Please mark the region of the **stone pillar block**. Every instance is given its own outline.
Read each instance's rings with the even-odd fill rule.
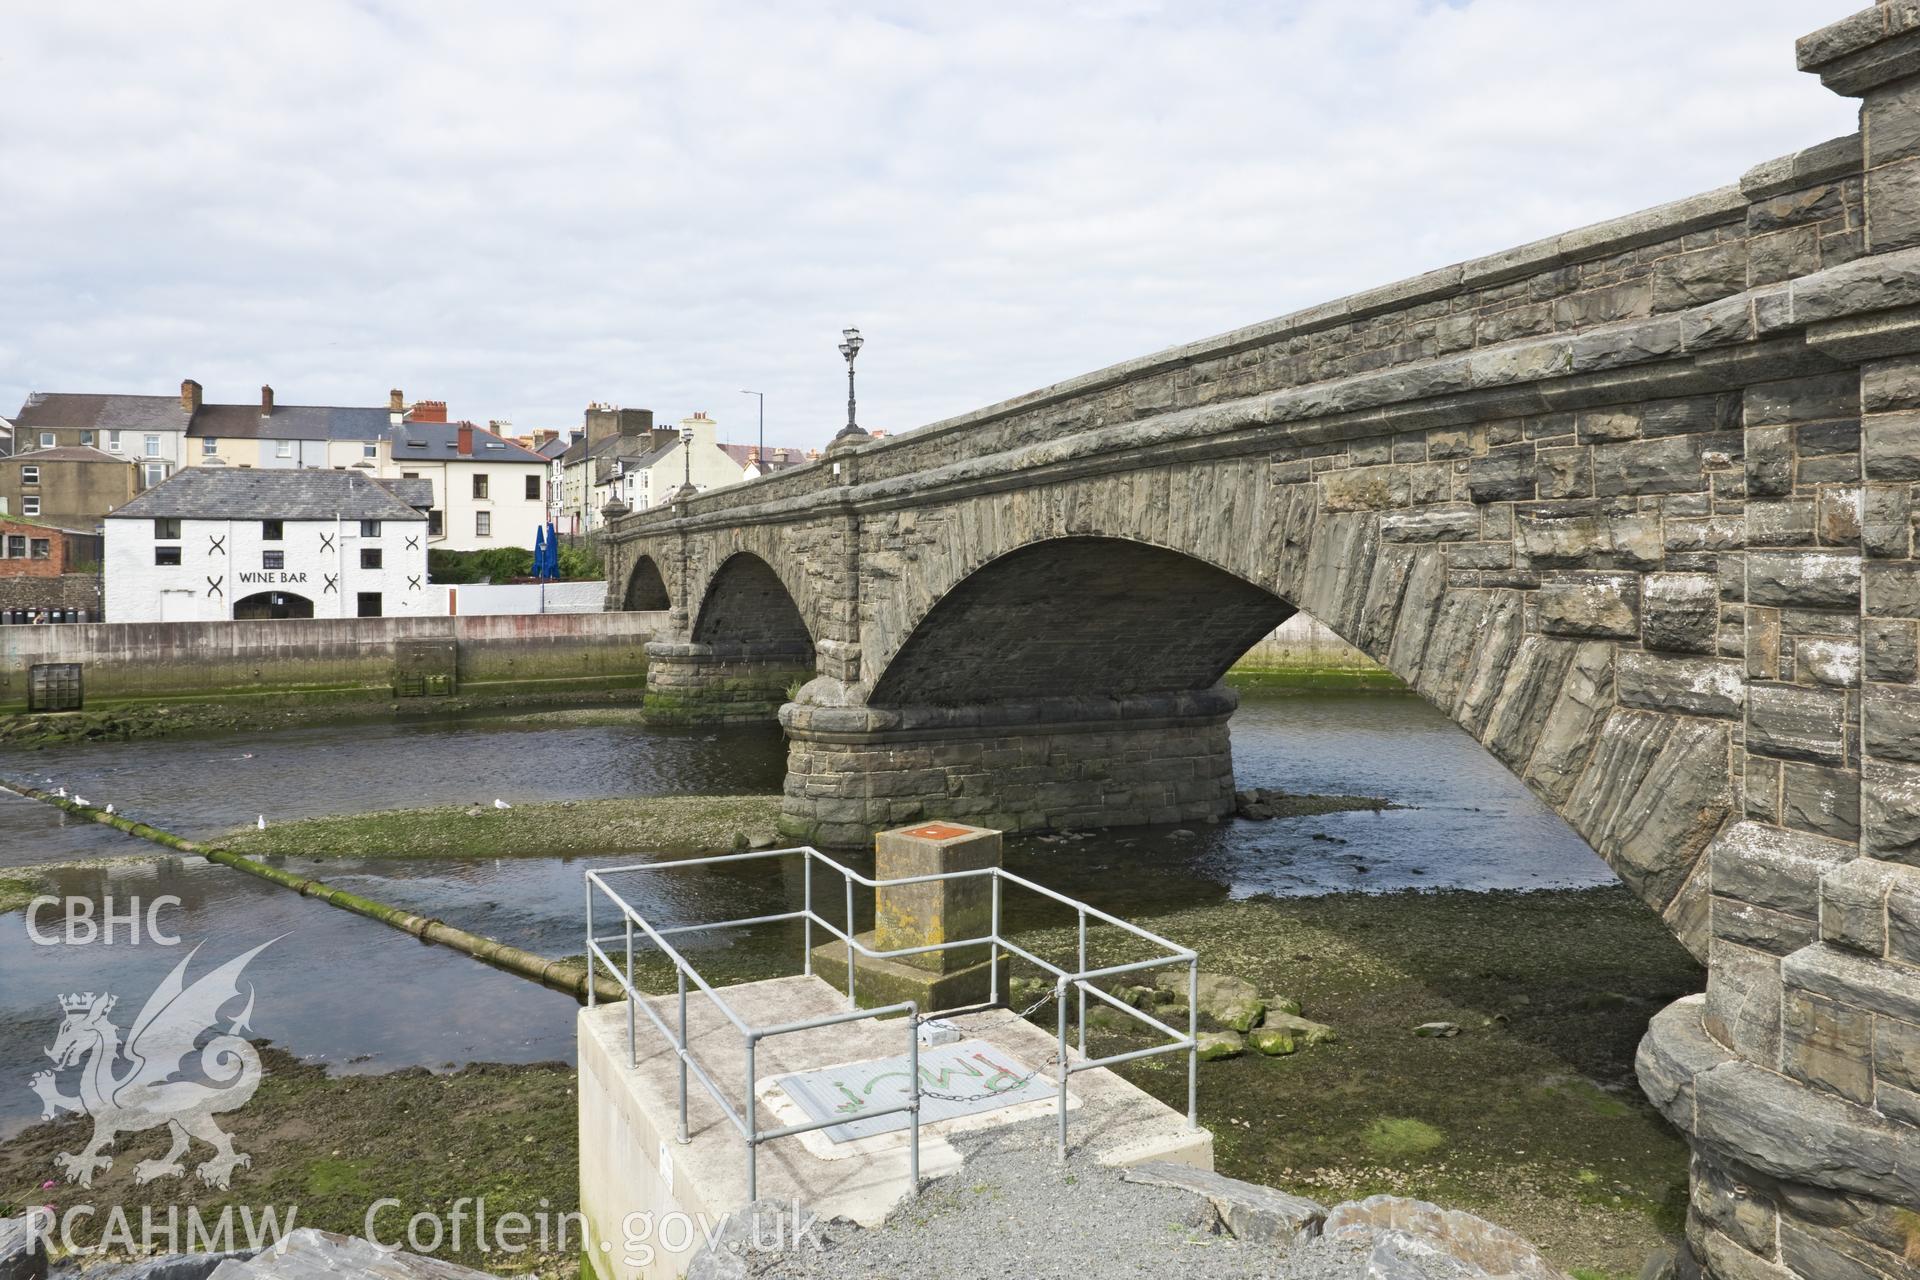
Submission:
[[[876,892],[876,938],[880,948],[891,950],[984,936],[991,931],[991,877],[981,876],[961,880],[883,887]],[[876,879],[884,880],[996,868],[1002,862],[1002,835],[996,830],[938,821],[881,832],[876,837]],[[977,958],[950,951],[902,957],[902,962],[939,973],[955,972]]]

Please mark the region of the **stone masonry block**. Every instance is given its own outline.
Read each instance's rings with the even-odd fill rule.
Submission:
[[[1754,604],[1823,608],[1857,608],[1861,583],[1861,567],[1857,556],[1837,551],[1751,551],[1747,557],[1747,599]]]
[[[1649,648],[1691,653],[1712,652],[1718,622],[1719,596],[1717,579],[1711,575],[1692,573],[1651,573],[1642,582],[1643,641]]]
[[[1920,677],[1920,623],[1904,620],[1869,618],[1862,623],[1863,671],[1865,679],[1898,683],[1911,683]]]
[[[1640,583],[1638,576],[1630,573],[1570,573],[1545,580],[1537,594],[1539,628],[1543,634],[1579,637],[1635,638],[1639,629]]]
[[[1864,1106],[1873,1103],[1872,1016],[1861,1010],[1812,993],[1789,987],[1785,990],[1782,1012],[1782,1067],[1789,1076]]]
[[[1747,727],[1747,747],[1750,752],[1779,758],[1836,764],[1844,761],[1847,724],[1847,700],[1843,691],[1791,685],[1756,683],[1746,689]]]
[[[1862,765],[1862,794],[1863,850],[1876,857],[1912,864],[1920,864],[1920,767],[1868,758]]]

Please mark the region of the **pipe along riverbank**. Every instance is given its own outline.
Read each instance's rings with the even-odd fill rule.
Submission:
[[[0,779],[0,788],[108,826],[176,852],[193,855],[245,873],[407,933],[423,941],[452,949],[499,969],[585,1001],[588,981],[594,981],[596,999],[615,1002],[626,997],[615,979],[590,975],[587,965],[570,960],[551,959],[429,917],[358,895],[319,880],[282,870],[233,851],[201,845],[160,828],[10,780]]]

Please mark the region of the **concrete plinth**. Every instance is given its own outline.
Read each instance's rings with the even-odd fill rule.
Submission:
[[[740,1133],[697,1081],[689,1081],[689,1142],[678,1142],[678,1058],[640,1014],[635,1056],[629,1059],[625,1002],[582,1009],[578,1019],[581,1201],[591,1257],[600,1280],[668,1280],[681,1274],[709,1228],[746,1204],[746,1157]],[[762,1040],[756,1051],[754,1082],[747,1081],[743,1039],[710,1001],[697,996],[688,1004],[690,1051],[738,1110],[751,1104],[761,1131],[794,1122],[770,1087],[770,1078],[904,1052],[905,1023],[897,1019],[846,1024]],[[758,1195],[802,1204],[825,1219],[841,1214],[872,1227],[909,1193],[907,1134],[896,1132],[831,1151],[795,1136],[761,1146],[758,1164]],[[1166,1160],[1211,1169],[1212,1135],[1106,1069],[1072,1076],[1069,1140],[1073,1149],[1112,1166]],[[845,1000],[818,977],[792,977],[725,988],[727,1002],[750,1024],[770,1024],[830,1015],[845,1008]],[[922,1125],[921,1175],[932,1179],[961,1170],[965,1162],[950,1136],[1054,1113],[1029,1102],[1019,1107]],[[985,1041],[1030,1067],[1041,1067],[1057,1049],[1053,1035],[1001,1009],[955,1018],[964,1036]],[[669,997],[652,1002],[670,1026],[677,1017],[677,1001]]]
[[[924,1013],[983,1004],[993,990],[986,947],[972,949],[979,958],[941,973],[907,963],[907,959],[881,959],[855,955],[855,998],[861,1007],[876,1007],[912,999]],[[813,972],[843,995],[847,988],[846,947],[837,939],[813,949]],[[1005,997],[1008,974],[1008,956],[1000,955],[1000,996]],[[880,949],[874,930],[855,934],[862,946]]]

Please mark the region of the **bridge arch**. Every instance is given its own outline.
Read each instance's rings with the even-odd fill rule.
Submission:
[[[768,660],[785,659],[811,666],[814,658],[814,638],[795,598],[768,560],[751,552],[741,551],[728,556],[709,578],[691,628],[694,644],[713,646],[716,652],[737,652]]]
[[[870,705],[943,705],[1051,696],[1118,697],[1209,689],[1252,646],[1297,610],[1265,588],[1194,556],[1142,541],[1099,535],[1071,535],[1029,543],[976,567],[922,613],[873,684]]]
[[[627,611],[666,611],[672,608],[671,600],[664,576],[654,558],[645,554],[638,556],[629,574],[623,596],[623,608]]]

